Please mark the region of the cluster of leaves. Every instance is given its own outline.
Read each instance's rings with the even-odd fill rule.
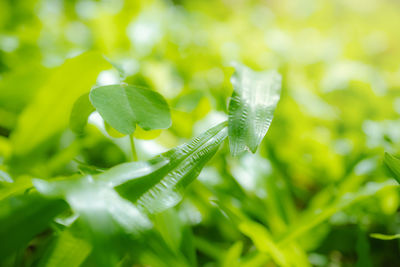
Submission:
[[[397,2],[388,0],[338,0],[224,1],[106,0],[6,0],[0,2],[0,223],[0,265],[95,266],[99,265],[192,266],[263,266],[267,265],[300,266],[389,266],[396,265],[399,257],[399,188],[396,182],[400,144],[400,83],[398,65],[400,58],[398,24],[400,10]],[[256,70],[277,69],[282,75],[282,93],[272,124],[263,142],[259,143],[269,126],[269,121],[245,120],[270,115],[277,94],[272,86],[270,91],[261,90],[260,85],[274,80],[272,72],[254,72],[241,65],[234,65],[237,71],[229,81],[233,69],[225,67],[233,61],[242,62]],[[272,101],[267,108],[257,101],[265,98]],[[244,150],[253,151],[258,147],[256,154],[240,153]],[[197,162],[201,154],[208,162]],[[207,127],[228,121],[212,129]],[[187,141],[196,135],[200,140]],[[131,163],[137,156],[141,161]]]
[[[213,127],[186,144],[170,150],[146,162],[123,163],[108,170],[47,180],[38,179],[28,180],[22,193],[12,194],[1,202],[1,215],[2,229],[0,236],[3,241],[0,254],[6,261],[13,257],[17,250],[26,247],[31,240],[45,229],[62,214],[69,214],[68,223],[58,223],[58,234],[54,241],[44,248],[44,253],[38,262],[39,266],[80,266],[88,257],[88,264],[99,266],[115,266],[122,263],[129,263],[123,256],[129,250],[120,248],[118,243],[133,247],[126,239],[139,240],[153,227],[151,216],[174,206],[179,203],[183,191],[199,174],[204,166],[216,152],[229,133],[232,154],[237,155],[249,149],[254,153],[268,130],[280,95],[280,75],[274,72],[257,73],[244,66],[237,64],[236,71],[232,78],[234,90],[229,110],[229,122],[223,122]],[[145,88],[122,84],[96,87],[77,99],[71,111],[70,122],[71,128],[78,134],[84,133],[85,125],[90,114],[97,111],[108,125],[122,134],[131,135],[131,143],[137,125],[146,131],[168,128],[172,124],[168,104],[160,94]],[[12,191],[16,188],[11,179],[5,189]],[[25,229],[18,235],[14,234],[19,229]],[[190,264],[188,259],[179,264]]]

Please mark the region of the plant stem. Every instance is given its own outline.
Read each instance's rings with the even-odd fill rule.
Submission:
[[[130,134],[129,136],[130,140],[131,150],[133,158],[133,161],[137,161],[138,159],[135,146],[134,138],[133,134]]]

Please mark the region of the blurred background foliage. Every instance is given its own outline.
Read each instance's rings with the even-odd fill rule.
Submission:
[[[229,80],[234,70],[229,66],[232,61],[239,61],[257,70],[276,69],[283,75],[282,95],[269,132],[256,154],[232,159],[226,143],[189,189],[180,205],[155,216],[155,228],[148,242],[139,242],[119,264],[159,266],[201,265],[205,266],[397,266],[400,260],[399,239],[385,241],[369,237],[370,233],[396,234],[400,232],[399,193],[382,162],[383,152],[400,153],[400,34],[400,2],[392,0],[251,0],[178,0],[174,1],[148,0],[144,1],[114,0],[1,0],[0,9],[0,179],[23,185],[28,177],[47,178],[74,174],[81,168],[108,168],[131,159],[128,137],[118,138],[106,129],[98,114],[92,114],[84,134],[78,136],[68,129],[69,115],[74,101],[93,86],[123,82],[145,86],[157,91],[166,98],[171,108],[173,125],[170,129],[155,133],[139,132],[137,144],[139,159],[144,160],[184,142],[214,124],[226,118],[227,104],[232,91]],[[53,233],[46,233],[32,241],[19,264],[26,267],[38,260],[43,242],[59,233],[53,229]],[[11,191],[2,183],[0,190],[3,199]],[[70,241],[74,237],[64,234],[63,238]]]

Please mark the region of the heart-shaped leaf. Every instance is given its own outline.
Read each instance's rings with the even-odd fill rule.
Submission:
[[[171,124],[170,110],[164,98],[156,92],[136,86],[120,84],[122,85],[111,85],[94,88],[90,93],[89,97],[91,102],[96,109],[107,123],[120,132],[124,134],[132,134],[135,130],[137,124],[145,130],[164,129],[168,128]]]
[[[275,71],[270,71],[256,72],[243,65],[236,63],[234,66],[236,70],[231,79],[234,90],[229,106],[229,125],[228,123],[230,147],[232,155],[237,155],[246,150],[250,150],[254,153],[267,132],[272,120],[274,111],[280,98],[281,82],[281,76]]]

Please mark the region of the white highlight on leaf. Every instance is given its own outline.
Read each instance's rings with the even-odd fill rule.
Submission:
[[[270,71],[256,72],[245,66],[235,62],[234,66],[236,70],[231,80],[234,90],[229,106],[229,135],[231,154],[237,155],[246,150],[250,150],[254,153],[267,132],[273,117],[273,113],[280,98],[281,82],[281,76],[275,71]]]

